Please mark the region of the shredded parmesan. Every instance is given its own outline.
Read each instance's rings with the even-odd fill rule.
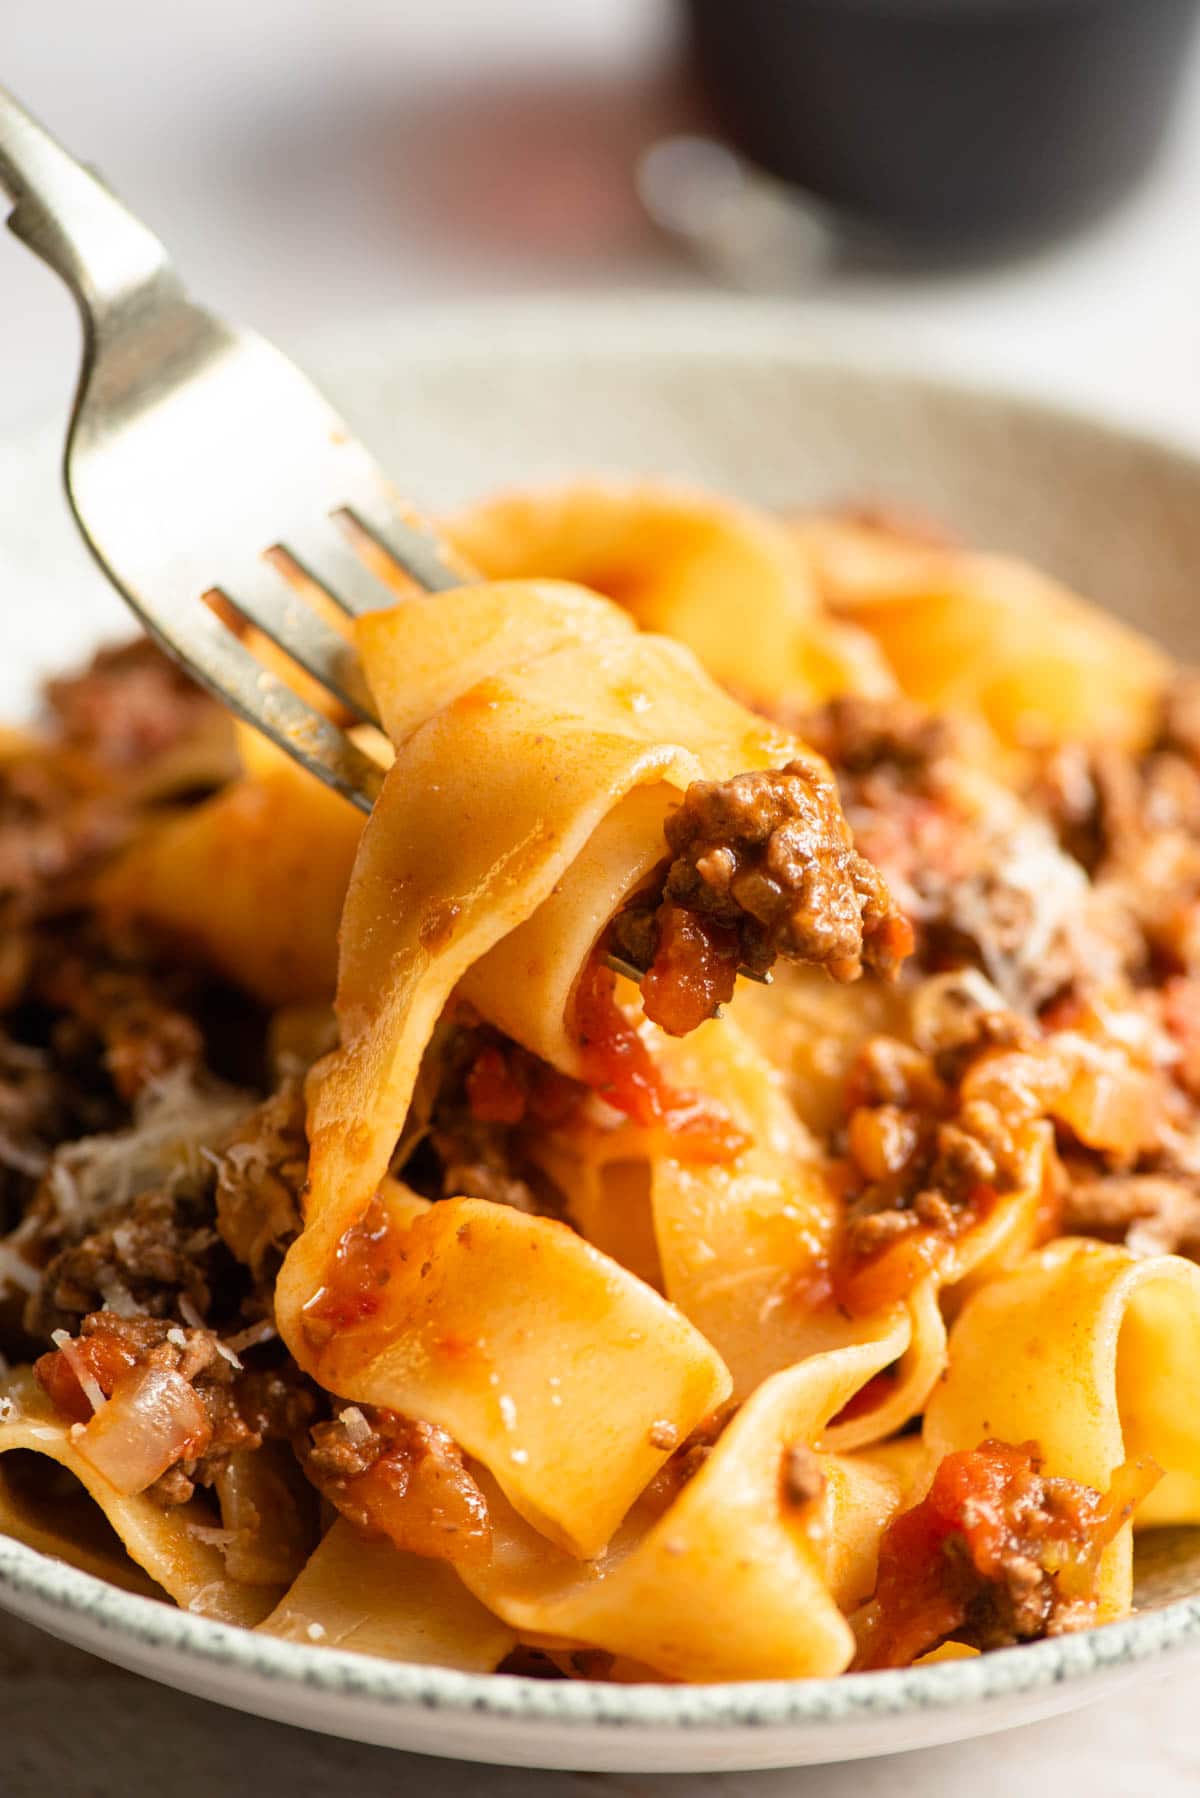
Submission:
[[[357,1447],[361,1447],[370,1440],[372,1431],[363,1413],[357,1406],[348,1406],[339,1413],[339,1421],[343,1424],[350,1442]]]
[[[0,1164],[33,1178],[38,1178],[44,1173],[49,1161],[48,1154],[15,1141],[5,1132],[0,1131]]]
[[[93,1413],[99,1412],[105,1405],[107,1401],[102,1389],[79,1352],[77,1345],[65,1330],[59,1329],[52,1333],[51,1340],[63,1356],[92,1407]]]
[[[229,1546],[237,1539],[237,1532],[229,1529],[189,1522],[186,1527],[190,1536],[207,1545],[222,1548]]]
[[[212,1142],[219,1142],[253,1108],[253,1097],[232,1087],[210,1083],[199,1087],[190,1069],[177,1068],[147,1086],[138,1097],[132,1127],[115,1133],[85,1137],[54,1152],[46,1173],[46,1184],[60,1219],[74,1232],[85,1233],[111,1212],[120,1209],[138,1192],[155,1185],[173,1186],[182,1179],[199,1175]]]
[[[240,1332],[228,1338],[225,1345],[228,1349],[240,1354],[248,1349],[276,1338],[277,1331],[273,1323],[264,1319]]]
[[[194,1303],[186,1293],[180,1293],[178,1301],[179,1310],[184,1322],[188,1327],[203,1331],[206,1327],[203,1319]]]
[[[0,1242],[0,1282],[4,1282],[28,1293],[37,1292],[41,1282],[41,1274],[15,1250],[6,1244]]]
[[[181,1349],[187,1349],[187,1338],[183,1330],[178,1326],[172,1326],[167,1333],[167,1341]]]
[[[103,1309],[121,1317],[128,1318],[141,1315],[141,1311],[130,1290],[120,1279],[114,1277],[106,1280],[104,1286],[105,1301]]]
[[[214,1604],[224,1599],[227,1587],[223,1581],[218,1580],[209,1583],[192,1594],[186,1603],[186,1608],[189,1612],[203,1614]]]

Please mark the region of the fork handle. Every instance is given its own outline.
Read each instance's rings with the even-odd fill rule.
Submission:
[[[96,325],[146,287],[174,275],[166,250],[159,240],[123,207],[97,175],[69,155],[4,89],[0,88],[0,186],[13,202],[8,228],[63,279]]]

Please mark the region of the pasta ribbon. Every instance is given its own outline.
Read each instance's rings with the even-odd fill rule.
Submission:
[[[1133,751],[1147,746],[1170,663],[1164,653],[1147,638],[1107,612],[1086,603],[1050,577],[1016,559],[967,552],[881,525],[817,516],[793,527],[793,542],[809,557],[818,590],[835,615],[870,634],[904,692],[930,708],[980,717],[1007,751],[1070,741],[1107,744]]]
[[[855,1641],[841,1611],[870,1591],[879,1536],[919,1483],[919,1447],[891,1460],[832,1456],[815,1451],[830,1417],[904,1348],[904,1323],[895,1321],[867,1342],[817,1355],[767,1380],[738,1411],[677,1496],[656,1516],[653,1491],[633,1510],[604,1557],[584,1564],[554,1553],[497,1500],[493,1508],[494,1552],[490,1564],[462,1569],[462,1577],[479,1598],[523,1635],[580,1643],[632,1658],[671,1678],[700,1681],[834,1674],[849,1664]]]
[[[679,1312],[561,1223],[481,1200],[445,1200],[420,1213],[406,1230],[371,1246],[383,1262],[369,1261],[362,1288],[316,1301],[300,1325],[306,1353],[322,1384],[334,1391],[438,1423],[488,1467],[518,1510],[573,1553],[589,1555],[602,1549],[637,1494],[679,1441],[729,1394],[729,1377],[715,1352]],[[370,1308],[361,1320],[354,1315],[359,1301]]]
[[[336,984],[338,923],[363,822],[358,812],[258,734],[242,728],[238,736],[245,772],[213,797],[150,828],[101,876],[99,903],[113,914],[147,919],[267,1005],[331,998]]]
[[[575,580],[612,598],[645,630],[661,632],[689,646],[716,679],[759,700],[783,698],[799,706],[847,690],[883,696],[895,687],[871,636],[826,614],[805,556],[798,554],[787,527],[766,512],[705,492],[653,482],[588,482],[539,491],[501,494],[458,515],[447,527],[454,544],[493,581],[536,576]],[[754,629],[745,629],[746,604],[753,605]]]
[[[479,1672],[492,1672],[516,1644],[515,1634],[473,1598],[447,1563],[400,1552],[385,1540],[364,1538],[342,1519],[335,1521],[282,1601],[258,1627],[259,1633],[299,1642],[340,1648],[393,1660]]]
[[[1036,1440],[1048,1474],[1077,1480],[1104,1492],[1124,1461],[1153,1461],[1166,1475],[1141,1508],[1139,1522],[1196,1522],[1200,1517],[1200,1418],[1185,1398],[1200,1362],[1200,1267],[1175,1256],[1135,1257],[1121,1247],[1063,1237],[973,1293],[952,1329],[948,1369],[925,1411],[924,1438],[932,1458],[976,1446],[988,1436],[1014,1443]],[[1098,1588],[1100,1620],[1124,1614],[1132,1598],[1132,1530],[1125,1526],[1103,1554]]]

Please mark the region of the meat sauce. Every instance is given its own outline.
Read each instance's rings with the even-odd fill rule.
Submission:
[[[486,1500],[449,1433],[439,1427],[375,1407],[349,1407],[331,1422],[316,1425],[303,1460],[309,1479],[363,1536],[388,1539],[404,1552],[462,1562],[485,1562],[491,1554],[491,1527]]]
[[[984,1649],[1083,1628],[1095,1622],[1098,1604],[1097,1577],[1101,1556],[1161,1473],[1150,1461],[1128,1462],[1116,1470],[1107,1495],[1072,1479],[1043,1477],[1037,1444],[1014,1445],[989,1438],[975,1450],[952,1453],[940,1463],[926,1499],[894,1520],[881,1541],[875,1595],[857,1621],[858,1668],[904,1667],[951,1637]]]
[[[670,1151],[680,1159],[702,1162],[731,1161],[748,1146],[749,1139],[719,1104],[704,1095],[676,1088],[667,1081],[638,1030],[615,1001],[615,977],[597,955],[586,970],[576,996],[575,1017],[584,1081],[608,1103],[644,1129],[660,1129],[671,1137]]]
[[[112,1332],[99,1329],[93,1334],[74,1339],[68,1352],[58,1348],[40,1357],[34,1364],[35,1376],[57,1411],[68,1421],[87,1424],[93,1414],[93,1406],[80,1381],[77,1369],[93,1379],[105,1397],[110,1397],[119,1380],[137,1365],[139,1356],[136,1348]]]
[[[306,1331],[315,1345],[328,1340],[336,1333],[369,1322],[382,1308],[398,1251],[382,1202],[374,1199],[363,1216],[340,1238],[334,1262],[326,1281],[304,1309]]]

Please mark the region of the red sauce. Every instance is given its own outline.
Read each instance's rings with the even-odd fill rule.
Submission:
[[[511,1041],[498,1036],[479,1050],[466,1076],[466,1093],[471,1116],[479,1122],[511,1126],[526,1124],[553,1126],[564,1124],[580,1106],[587,1089]]]
[[[865,1256],[855,1254],[842,1247],[834,1256],[832,1275],[833,1298],[836,1305],[854,1317],[865,1317],[886,1309],[908,1297],[915,1285],[938,1265],[948,1252],[949,1238],[933,1226],[915,1225],[911,1230],[886,1246]]]
[[[396,1260],[403,1262],[406,1256],[391,1237],[387,1216],[378,1199],[374,1199],[361,1219],[341,1237],[328,1279],[305,1308],[305,1325],[316,1325],[314,1333],[327,1338],[336,1332],[368,1321],[381,1310]]]
[[[520,1123],[525,1116],[527,1097],[522,1085],[514,1075],[508,1059],[498,1047],[487,1047],[477,1056],[468,1073],[466,1083],[467,1097],[472,1117],[480,1122],[513,1125]]]
[[[106,1398],[110,1396],[120,1378],[136,1366],[138,1355],[130,1345],[107,1331],[97,1329],[93,1334],[73,1339],[70,1356],[60,1348],[41,1356],[34,1363],[34,1375],[58,1412],[73,1422],[87,1423],[93,1415],[93,1406],[78,1379],[72,1360],[94,1379]]]
[[[486,1562],[491,1556],[492,1530],[486,1501],[452,1439],[441,1429],[388,1412],[373,1412],[379,1455],[361,1472],[349,1478],[318,1481],[324,1494],[363,1535],[387,1539],[404,1552],[459,1562]]]
[[[721,1162],[733,1159],[747,1147],[750,1140],[719,1104],[705,1095],[675,1088],[667,1081],[637,1029],[615,1001],[615,975],[596,956],[584,974],[576,999],[575,1022],[579,1037],[584,1081],[611,1105],[644,1128],[662,1127],[671,1137],[671,1152],[682,1160]]]
[[[684,1037],[713,1015],[717,1006],[733,998],[741,952],[737,931],[668,902],[661,904],[657,914],[658,940],[654,960],[640,983],[644,1014],[671,1035]]]
[[[860,1624],[859,1667],[903,1666],[963,1630],[974,1607],[989,1587],[1000,1592],[1008,1569],[1036,1565],[1044,1581],[1045,1623],[1057,1614],[1058,1627],[1080,1627],[1092,1619],[1096,1604],[1095,1579],[1101,1554],[1160,1473],[1150,1462],[1129,1463],[1116,1471],[1107,1496],[1073,1479],[1043,1479],[1037,1443],[1027,1442],[1018,1446],[992,1439],[973,1450],[950,1454],[940,1463],[926,1499],[894,1520],[882,1537],[875,1594]],[[1029,1633],[1019,1626],[1010,1639]]]

